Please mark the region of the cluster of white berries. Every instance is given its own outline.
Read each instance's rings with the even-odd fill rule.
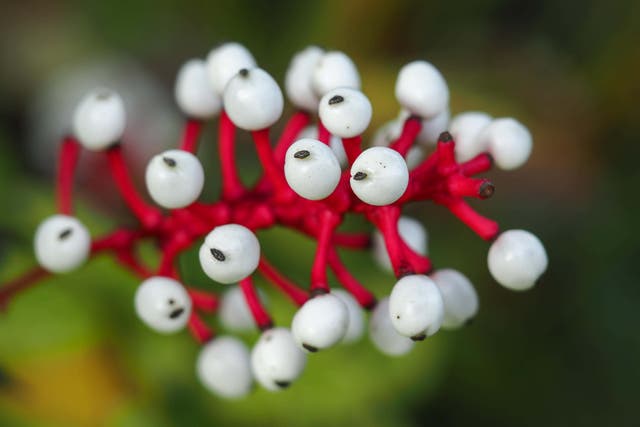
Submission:
[[[450,119],[448,84],[438,70],[426,61],[414,61],[401,68],[394,91],[402,109],[397,119],[384,125],[375,135],[370,148],[361,152],[350,164],[350,185],[354,194],[367,205],[388,206],[401,198],[408,186],[410,170],[420,162],[426,149],[435,145],[439,134],[449,128],[455,140],[457,161],[466,161],[480,153],[489,152],[502,170],[520,167],[531,154],[532,136],[522,124],[511,118],[493,119],[485,113],[465,112]],[[309,47],[295,55],[287,71],[284,86],[287,97],[296,108],[317,114],[331,137],[330,146],[317,139],[317,127],[305,129],[286,152],[284,168],[285,181],[296,194],[308,200],[324,200],[334,192],[348,163],[344,145],[367,130],[373,114],[370,101],[360,90],[360,76],[354,63],[344,53]],[[290,329],[278,327],[265,329],[251,351],[237,338],[221,335],[204,346],[197,361],[197,374],[206,387],[220,396],[235,398],[249,393],[254,379],[270,391],[286,388],[302,374],[308,353],[358,340],[365,331],[364,312],[350,293],[338,290],[312,296],[295,314]],[[284,96],[275,79],[257,65],[251,53],[239,43],[228,43],[214,49],[205,60],[193,59],[185,63],[178,73],[175,88],[176,103],[189,118],[210,119],[224,110],[236,127],[249,131],[264,130],[278,121],[284,108]],[[400,278],[389,296],[378,301],[369,318],[369,335],[374,345],[387,355],[405,355],[418,341],[435,334],[440,328],[455,329],[469,321],[478,311],[478,297],[470,281],[456,270],[442,269],[427,275],[408,275]],[[234,284],[252,275],[260,262],[260,244],[252,231],[238,223],[217,226],[204,239],[199,252],[200,265],[208,277],[221,284]],[[146,184],[149,195],[161,207],[172,209],[187,207],[199,198],[205,181],[202,165],[194,155],[184,150],[168,150],[152,158],[146,170]],[[535,236],[521,229],[503,232],[492,244],[488,256],[489,271],[500,284],[515,290],[529,289],[547,268],[547,257],[543,246]],[[120,141],[125,130],[125,111],[122,97],[107,89],[97,89],[82,99],[73,116],[73,134],[86,149],[107,150]],[[40,224],[35,239],[35,253],[41,266],[52,272],[66,272],[81,266],[91,251],[90,232],[75,218],[57,214]],[[185,328],[193,307],[189,295],[178,281],[164,277],[153,277],[140,284],[135,296],[135,308],[142,321],[158,332],[169,333]],[[219,313],[224,327],[232,331],[242,331],[256,326],[240,289],[234,285],[223,297]],[[424,256],[427,252],[427,233],[419,222],[402,216],[397,231],[411,249]],[[405,158],[388,145],[399,137],[405,119],[417,116],[423,125],[415,146]],[[390,269],[390,262],[381,234],[373,235],[373,256],[383,268]]]

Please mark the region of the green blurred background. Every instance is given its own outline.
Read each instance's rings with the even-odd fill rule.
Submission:
[[[457,425],[526,426],[640,426],[636,409],[640,391],[639,285],[640,229],[637,224],[640,182],[639,149],[640,4],[636,1],[537,1],[484,0],[475,2],[385,1],[372,0],[311,2],[289,1],[62,1],[3,1],[0,22],[0,283],[32,266],[31,236],[40,219],[53,212],[52,150],[62,126],[46,122],[74,101],[81,80],[133,78],[128,87],[143,91],[136,102],[133,135],[149,141],[145,149],[129,149],[139,177],[145,158],[178,140],[180,122],[171,100],[174,73],[186,58],[205,55],[217,42],[236,39],[251,48],[259,63],[281,81],[291,54],[311,43],[346,51],[360,67],[364,89],[374,104],[374,128],[398,113],[392,89],[400,65],[414,58],[426,58],[443,71],[452,92],[452,113],[473,109],[517,117],[531,128],[536,146],[529,164],[513,173],[490,172],[498,190],[493,199],[477,205],[481,212],[500,221],[504,228],[525,228],[541,236],[550,256],[550,268],[537,288],[525,293],[511,293],[494,283],[486,270],[486,245],[442,209],[425,203],[410,207],[407,212],[425,221],[430,233],[430,251],[437,266],[459,268],[475,283],[481,298],[481,311],[472,325],[458,332],[442,332],[416,347],[409,356],[395,360],[379,354],[367,340],[311,357],[303,378],[289,391],[274,395],[258,389],[247,399],[231,402],[212,397],[198,383],[193,370],[197,349],[186,333],[167,337],[154,334],[138,322],[131,307],[136,280],[103,257],[75,273],[50,280],[19,297],[0,318],[0,426],[62,426],[365,425],[370,426]],[[96,233],[129,219],[105,178],[84,176],[80,184],[80,216]],[[283,229],[261,234],[264,252],[302,284],[310,268],[313,244]],[[346,258],[354,273],[381,296],[387,293],[394,279],[373,266],[367,254],[351,254]],[[281,297],[268,291],[277,322],[287,325],[293,311]],[[219,185],[212,146],[201,149],[202,158],[210,158],[208,198],[214,198]],[[183,259],[186,278],[200,287],[212,287],[198,272],[193,253]],[[248,148],[241,162],[247,181],[258,175],[257,164]],[[205,137],[213,141],[213,125]]]

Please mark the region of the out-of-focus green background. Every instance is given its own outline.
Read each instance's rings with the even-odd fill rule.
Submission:
[[[259,63],[281,81],[291,54],[311,43],[346,51],[359,65],[365,90],[375,107],[372,129],[398,113],[392,90],[397,70],[408,60],[424,57],[442,70],[450,85],[452,111],[484,110],[495,116],[514,115],[529,126],[536,142],[531,160],[523,169],[510,173],[490,172],[498,190],[492,200],[476,204],[482,213],[499,220],[504,228],[526,228],[541,236],[549,253],[550,267],[539,286],[525,293],[512,293],[492,282],[485,265],[487,246],[440,208],[426,204],[410,207],[409,213],[424,220],[430,232],[430,251],[436,264],[461,269],[477,284],[482,309],[472,325],[458,332],[442,332],[417,346],[409,356],[395,360],[379,354],[368,341],[311,356],[305,375],[287,392],[273,395],[258,389],[247,399],[231,402],[212,397],[198,383],[193,370],[197,348],[186,334],[159,337],[138,322],[131,307],[136,281],[104,257],[71,274],[53,279],[19,297],[0,318],[0,426],[78,426],[363,425],[372,426],[455,425],[530,426],[640,426],[637,407],[640,379],[640,304],[639,149],[640,4],[636,1],[505,1],[449,2],[363,0],[347,2],[256,1],[184,2],[130,0],[59,2],[25,0],[3,2],[0,22],[0,281],[7,281],[32,265],[31,236],[40,219],[53,212],[52,147],[63,128],[46,120],[64,114],[82,84],[104,78],[106,82],[126,80],[127,96],[140,92],[132,112],[137,117],[128,131],[148,142],[145,149],[129,148],[139,178],[146,157],[177,141],[180,122],[171,99],[174,74],[184,59],[205,55],[215,43],[236,39],[251,48]],[[130,221],[105,178],[85,175],[89,168],[101,174],[99,166],[86,168],[80,184],[80,216],[96,233],[118,222]],[[264,251],[303,284],[312,258],[313,243],[281,229],[261,234]],[[347,257],[355,274],[380,295],[388,292],[394,278],[378,270],[365,253]],[[282,298],[268,291],[277,322],[287,325],[293,311]],[[218,185],[213,147],[202,148],[202,158],[208,158],[209,197],[214,197]],[[188,279],[201,287],[213,287],[199,273],[192,253],[183,262]],[[248,143],[242,173],[248,181],[259,173]],[[213,125],[206,136],[213,142]]]

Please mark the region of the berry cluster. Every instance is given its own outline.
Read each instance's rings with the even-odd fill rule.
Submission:
[[[284,95],[275,80],[258,66],[249,50],[234,42],[212,49],[206,60],[189,60],[179,71],[175,87],[176,102],[188,118],[180,147],[157,155],[148,164],[145,177],[148,194],[157,206],[149,204],[133,186],[119,144],[125,128],[125,108],[120,95],[102,87],[84,96],[73,116],[73,134],[62,141],[57,186],[58,213],[42,222],[35,235],[35,255],[41,267],[1,288],[0,302],[7,303],[11,296],[49,274],[72,271],[97,254],[110,253],[142,280],[134,298],[138,317],[153,330],[170,334],[187,326],[203,347],[197,362],[197,375],[209,390],[226,398],[247,395],[254,379],[270,391],[286,388],[302,374],[308,354],[360,338],[365,327],[364,310],[369,310],[369,334],[375,346],[388,355],[400,355],[441,328],[454,329],[466,323],[478,311],[478,295],[465,275],[451,269],[434,270],[427,254],[427,234],[417,221],[400,215],[405,203],[426,199],[443,206],[490,244],[488,268],[498,283],[513,290],[530,289],[547,267],[547,256],[538,238],[524,230],[499,231],[497,223],[478,214],[463,199],[468,197],[486,199],[494,193],[492,182],[474,176],[490,169],[494,162],[501,169],[516,169],[528,159],[533,141],[527,129],[513,118],[494,118],[479,112],[466,112],[450,119],[448,86],[439,71],[427,61],[415,61],[403,66],[398,76],[394,93],[402,109],[399,117],[380,128],[370,148],[362,150],[361,136],[371,122],[372,106],[360,89],[360,76],[353,62],[344,53],[309,47],[295,55],[284,78],[287,97],[297,109],[273,146],[268,129],[282,117]],[[93,240],[85,226],[73,216],[72,189],[80,149],[100,151],[107,157],[111,174],[125,202],[139,222],[138,228],[121,228]],[[254,232],[277,224],[294,229],[318,241],[308,287],[299,287],[269,263]],[[363,249],[371,247],[381,266],[393,271],[398,280],[388,297],[379,300],[351,274],[340,259],[338,248]],[[206,180],[202,165],[195,154],[203,121],[219,116],[219,147],[222,195],[214,204],[198,201]],[[203,272],[215,282],[234,286],[221,297],[185,285],[176,264],[180,254],[195,244],[200,244],[199,259]],[[289,328],[275,326],[265,306],[265,297],[256,290],[251,276],[257,271],[299,306]],[[235,136],[237,129],[251,133],[264,174],[251,188],[242,183],[235,165]],[[224,328],[233,331],[257,326],[263,332],[251,351],[239,340],[229,335],[217,336],[201,316],[217,313]],[[152,270],[137,258],[135,249],[142,240],[153,240],[161,251],[161,264]],[[363,215],[376,229],[372,236],[338,230],[347,214]],[[331,290],[326,277],[329,268],[345,290]]]

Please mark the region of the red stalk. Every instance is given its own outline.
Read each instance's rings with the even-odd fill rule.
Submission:
[[[291,145],[302,131],[309,123],[310,117],[308,113],[303,111],[299,111],[294,113],[287,123],[276,145],[274,152],[274,156],[278,165],[283,165],[286,152]]]
[[[66,136],[61,145],[58,164],[57,187],[57,196],[58,212],[62,214],[69,215],[73,215],[73,190],[74,178],[79,157],[80,151],[80,144],[72,137]]]
[[[336,277],[345,289],[353,295],[353,296],[363,308],[368,309],[375,307],[377,301],[374,295],[370,292],[356,279],[351,274],[340,260],[336,251],[332,248],[329,253],[329,264]]]
[[[362,151],[361,145],[362,141],[361,136],[357,136],[350,138],[345,138],[342,140],[345,151],[349,164],[352,164],[361,153]]]
[[[246,278],[241,280],[239,284],[243,292],[245,300],[250,309],[255,322],[260,330],[265,330],[273,327],[273,322],[260,300],[252,280],[250,276]]]
[[[237,171],[235,153],[235,126],[224,110],[221,113],[219,121],[219,142],[218,146],[220,161],[220,165],[222,177],[222,197],[228,200],[232,200],[241,196],[245,191]]]
[[[188,321],[188,326],[190,331],[192,335],[199,344],[204,344],[214,338],[214,333],[212,329],[202,320],[196,312],[193,309]]]
[[[310,290],[313,291],[319,290],[329,292],[330,290],[328,283],[326,271],[327,270],[328,254],[331,248],[331,244],[334,231],[340,220],[340,218],[330,210],[326,210],[321,214],[320,223],[320,228],[317,239],[318,243],[311,273],[311,281]]]
[[[398,139],[389,147],[397,151],[404,157],[407,153],[411,147],[417,136],[421,131],[422,125],[420,118],[415,116],[411,116],[405,120],[401,134]]]
[[[308,296],[307,292],[301,289],[284,276],[263,257],[261,257],[258,269],[262,275],[290,298],[296,305],[301,306],[308,300]]]
[[[200,135],[203,123],[197,119],[190,118],[186,121],[181,142],[179,146],[181,150],[187,151],[191,153],[195,153],[197,151],[199,135]]]

